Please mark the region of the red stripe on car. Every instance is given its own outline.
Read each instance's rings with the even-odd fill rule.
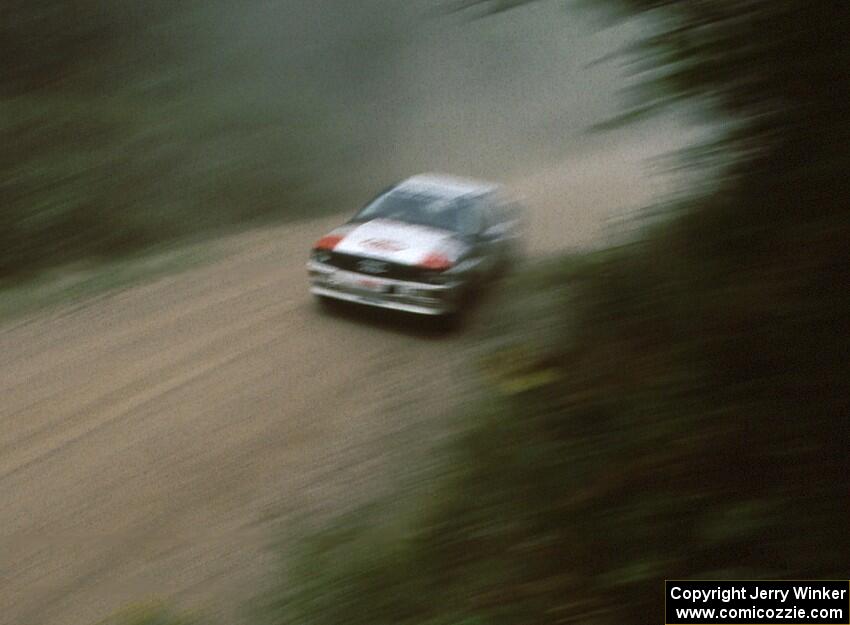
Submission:
[[[428,269],[442,271],[450,268],[453,264],[446,256],[436,253],[429,253],[419,264],[419,266]]]
[[[313,249],[331,251],[341,242],[344,236],[336,234],[331,234],[323,237],[316,242]]]

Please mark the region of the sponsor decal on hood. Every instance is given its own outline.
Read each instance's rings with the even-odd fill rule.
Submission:
[[[453,232],[391,220],[376,219],[356,226],[334,247],[335,251],[403,264],[414,265],[421,264],[425,259],[434,254],[439,254],[454,262],[463,250],[463,244],[458,241]]]

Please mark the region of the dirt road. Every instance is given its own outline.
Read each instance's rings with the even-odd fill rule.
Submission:
[[[402,453],[401,436],[413,446],[420,430],[434,436],[434,417],[451,409],[466,381],[461,373],[468,335],[444,337],[418,332],[409,325],[384,327],[368,320],[319,314],[306,291],[303,263],[308,244],[339,219],[333,218],[240,235],[222,243],[227,252],[221,261],[116,294],[74,310],[44,314],[0,331],[0,615],[0,624],[82,625],[93,623],[128,603],[156,596],[227,615],[232,605],[251,595],[268,564],[268,518],[271,510],[350,503],[359,485],[380,479],[391,455]],[[532,214],[531,249],[547,251],[594,239],[605,216],[633,197],[630,192],[614,201],[578,201],[569,177],[545,173],[525,182]]]

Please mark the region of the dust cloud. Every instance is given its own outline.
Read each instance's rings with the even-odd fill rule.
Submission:
[[[641,161],[684,144],[683,126],[670,119],[654,124],[650,130],[627,128],[594,135],[588,129],[623,110],[623,93],[635,80],[627,75],[624,57],[598,63],[646,34],[648,27],[636,21],[612,26],[592,11],[559,2],[539,2],[522,9],[477,20],[474,13],[449,13],[445,3],[432,1],[401,3],[386,0],[340,3],[329,0],[291,0],[277,3],[252,1],[211,11],[194,34],[198,57],[215,66],[205,86],[219,103],[226,102],[230,116],[265,118],[264,141],[276,146],[271,153],[291,151],[293,144],[310,145],[308,166],[323,172],[322,183],[350,191],[351,201],[339,209],[351,210],[377,189],[409,174],[432,170],[510,181],[564,164],[570,184],[570,205],[585,194],[582,206],[605,211],[637,206],[660,188]]]

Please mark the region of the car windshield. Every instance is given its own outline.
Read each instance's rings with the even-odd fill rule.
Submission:
[[[379,197],[363,209],[354,217],[353,221],[363,221],[379,218],[391,219],[468,234],[474,232],[474,224],[469,223],[469,211],[464,209],[469,202],[466,198],[450,197],[443,197],[436,195],[410,193],[396,190],[387,193]]]

